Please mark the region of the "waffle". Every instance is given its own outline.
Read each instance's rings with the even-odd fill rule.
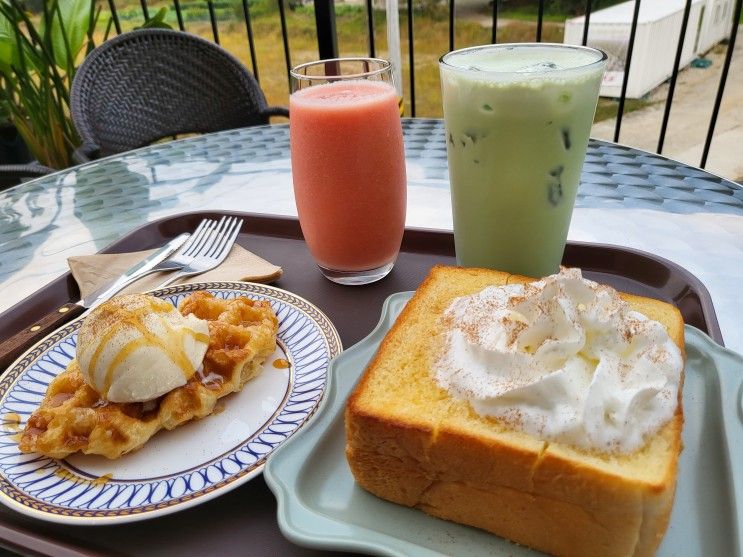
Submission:
[[[213,412],[219,398],[241,390],[248,381],[258,375],[266,358],[275,350],[278,324],[276,316],[267,301],[253,301],[245,297],[228,300],[217,299],[207,292],[199,291],[184,299],[178,309],[184,315],[193,314],[208,321],[210,339],[203,366],[183,385],[155,400],[143,403],[114,403],[103,400],[97,392],[85,383],[77,361],[73,359],[68,368],[51,382],[39,408],[31,415],[22,433],[19,445],[21,451],[39,453],[55,458],[63,458],[77,451],[87,454],[98,454],[113,459],[138,449],[160,429],[172,429],[193,419],[203,418]]]

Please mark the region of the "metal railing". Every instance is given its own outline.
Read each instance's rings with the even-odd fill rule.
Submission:
[[[732,55],[735,45],[743,0],[736,0],[732,15],[733,21],[720,79],[706,136],[700,166],[704,168],[707,162],[731,63]],[[334,0],[313,0],[319,57],[323,59],[337,57],[338,49],[335,19]],[[656,151],[662,153],[668,127],[693,0],[686,0],[677,45]],[[642,0],[634,0],[633,14],[614,131],[614,141],[619,142],[625,106],[638,22]],[[414,13],[413,0],[406,0],[408,45],[408,84],[411,116],[416,117]],[[260,82],[249,0],[241,0],[248,48],[253,73]],[[292,66],[284,0],[275,0],[278,7],[287,77]],[[369,56],[376,56],[374,30],[374,13],[373,0],[365,0],[365,9]],[[455,50],[456,0],[448,0],[448,50]],[[206,0],[213,39],[219,45],[219,26],[216,15],[214,0]],[[545,0],[538,0],[535,41],[542,42],[545,11]],[[492,0],[492,24],[491,43],[497,43],[498,35],[499,0]],[[592,0],[586,0],[582,44],[587,45],[592,11]],[[107,0],[116,32],[120,34],[122,30],[115,0]],[[185,30],[183,11],[180,0],[172,0],[179,29]],[[148,0],[140,0],[142,14],[145,21],[150,18]],[[644,0],[650,3],[657,0]]]

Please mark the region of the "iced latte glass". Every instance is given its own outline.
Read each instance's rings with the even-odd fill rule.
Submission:
[[[562,257],[606,59],[601,51],[584,47],[541,43],[537,44],[498,44],[454,51],[441,58],[440,65],[457,260],[460,265],[491,268],[536,277],[557,272]]]

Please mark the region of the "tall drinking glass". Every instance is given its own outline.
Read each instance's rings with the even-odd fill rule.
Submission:
[[[389,273],[399,252],[405,222],[406,204],[406,176],[404,150],[397,94],[392,84],[392,74],[389,62],[371,58],[349,58],[321,61],[301,65],[291,70],[292,92],[290,99],[290,134],[293,184],[301,228],[310,251],[324,276],[335,282],[350,285],[366,284],[381,279]]]
[[[541,43],[537,44],[500,44],[458,50],[442,56],[440,66],[457,258],[460,265],[492,268],[539,278],[557,271],[563,253],[606,60],[605,53],[591,48]]]

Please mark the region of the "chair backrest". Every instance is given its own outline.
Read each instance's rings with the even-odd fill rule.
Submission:
[[[268,123],[266,99],[253,75],[234,57],[216,44],[187,33],[162,29],[144,29],[126,33],[111,39],[92,51],[78,69],[72,86],[70,103],[73,122],[84,144],[98,146],[100,157],[144,146],[162,138],[184,133],[203,133]]]

